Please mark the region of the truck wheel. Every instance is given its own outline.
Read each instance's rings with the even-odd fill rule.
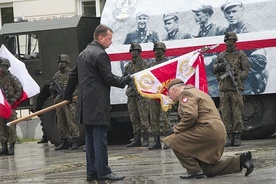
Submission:
[[[58,129],[56,118],[56,111],[54,110],[52,110],[41,115],[40,117],[42,129],[43,131],[46,135],[49,141],[56,146],[60,145],[61,141],[61,140]],[[79,146],[81,146],[85,144],[85,129],[83,125],[80,124],[78,125],[79,129],[79,135],[78,142]],[[53,99],[54,98],[50,97],[45,101],[43,108],[45,108],[54,105]],[[70,138],[68,141],[70,146],[72,144],[72,140]]]
[[[272,96],[274,95],[253,95],[251,96],[246,96],[246,99],[244,103],[243,117],[243,121],[244,129],[242,136],[242,139],[257,139],[270,137],[273,133],[275,133],[276,128],[275,115],[276,102],[274,97]]]

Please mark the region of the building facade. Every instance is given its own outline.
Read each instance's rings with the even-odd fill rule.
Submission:
[[[0,27],[5,23],[9,23],[17,21],[28,21],[45,20],[50,19],[61,18],[75,16],[85,16],[100,17],[102,10],[106,0],[0,0]]]

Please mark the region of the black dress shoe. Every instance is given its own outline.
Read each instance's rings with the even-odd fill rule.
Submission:
[[[180,175],[180,178],[183,179],[200,179],[204,178],[204,175],[202,171],[199,171],[199,172],[191,174],[184,175]]]
[[[254,165],[252,161],[252,155],[250,151],[243,153],[240,155],[240,166],[247,169],[246,174],[245,172],[245,176],[247,176],[252,173],[254,169]]]
[[[111,174],[108,174],[104,176],[97,178],[100,180],[109,180],[114,181],[121,180],[125,178],[125,176],[117,176],[113,173],[109,173]]]

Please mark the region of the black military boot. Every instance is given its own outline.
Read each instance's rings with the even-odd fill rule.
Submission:
[[[9,145],[8,154],[10,155],[14,155],[14,153],[15,143],[10,143]]]
[[[5,143],[2,143],[2,148],[0,150],[0,156],[3,155],[8,155],[8,149],[7,142],[3,142]]]
[[[227,137],[225,147],[233,146],[234,144],[234,134],[232,133],[227,133]]]
[[[73,138],[73,142],[72,145],[71,150],[75,150],[79,148],[78,147],[77,138]]]
[[[60,150],[69,149],[67,142],[67,138],[62,138],[61,140],[61,144],[56,148],[54,149],[56,150]]]
[[[239,133],[234,133],[234,141],[233,145],[236,146],[240,146],[241,144],[241,132],[237,132]]]
[[[159,134],[155,134],[154,137],[154,143],[150,146],[148,148],[149,150],[156,149],[161,149],[162,148],[160,139],[160,135]]]
[[[43,135],[41,140],[40,140],[37,142],[38,144],[43,143],[48,143],[48,140],[46,135]]]
[[[163,149],[170,149],[170,148],[165,142],[163,145]]]
[[[254,165],[252,161],[252,156],[250,151],[243,153],[240,155],[240,167],[242,168],[246,168],[247,172],[246,170],[245,176],[247,176],[252,173],[254,169]]]
[[[140,132],[138,133],[134,133],[134,140],[129,144],[127,144],[127,147],[141,147],[141,133]]]
[[[149,136],[148,132],[144,132],[142,138],[143,136],[143,140],[142,145],[144,147],[148,147],[149,145]]]

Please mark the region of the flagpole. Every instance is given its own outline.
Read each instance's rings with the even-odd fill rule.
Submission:
[[[42,114],[57,108],[65,105],[71,102],[69,100],[65,100],[61,102],[48,107],[36,112],[24,117],[14,120],[6,124],[8,126],[14,125],[18,123],[28,119],[35,116]],[[77,98],[77,97],[76,95],[73,99],[74,102]]]

